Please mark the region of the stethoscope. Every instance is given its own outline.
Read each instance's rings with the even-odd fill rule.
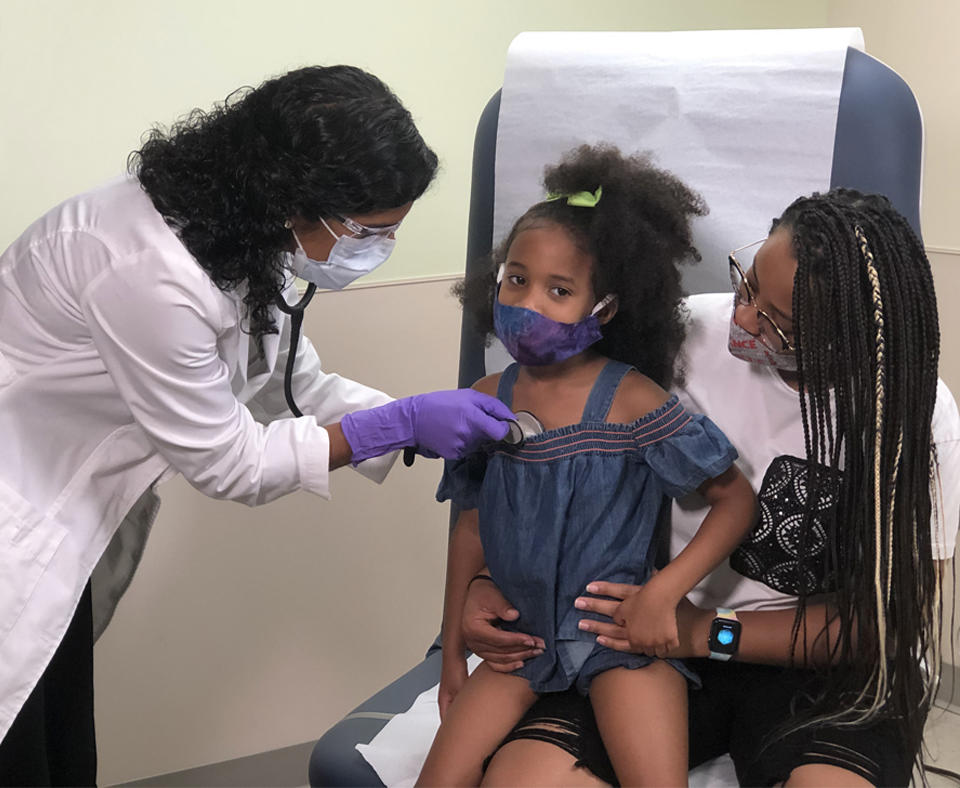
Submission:
[[[507,447],[518,449],[523,446],[525,441],[544,432],[544,426],[535,415],[528,411],[518,411],[514,413],[515,419],[507,420],[508,428],[507,434],[502,440],[485,445],[482,450],[491,451],[501,447]],[[412,466],[416,455],[416,447],[410,446],[404,448],[404,464],[408,467]]]
[[[303,296],[293,305],[288,304],[285,300],[282,293],[278,294],[275,301],[277,307],[291,317],[291,330],[289,351],[284,373],[284,395],[287,404],[293,415],[300,418],[303,414],[297,406],[292,393],[292,379],[305,310],[312,298],[317,288],[315,284],[309,282]]]
[[[309,282],[303,296],[293,305],[287,303],[282,294],[278,294],[275,301],[277,307],[291,317],[291,328],[289,350],[284,372],[284,396],[290,411],[297,417],[304,415],[296,404],[292,390],[292,379],[305,310],[313,297],[317,288],[315,284]],[[519,411],[514,414],[516,418],[508,421],[508,433],[502,440],[489,445],[487,449],[502,446],[520,448],[526,440],[544,432],[543,424],[530,411]],[[404,464],[409,467],[413,465],[416,454],[416,446],[404,447]]]

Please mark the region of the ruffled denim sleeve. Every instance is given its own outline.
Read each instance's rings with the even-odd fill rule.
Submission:
[[[480,492],[486,471],[487,461],[487,456],[481,452],[458,460],[445,460],[443,475],[436,494],[437,502],[451,501],[461,510],[474,509],[478,508]]]
[[[698,488],[705,481],[720,475],[732,465],[739,454],[717,426],[703,414],[690,414],[672,397],[638,436],[645,461],[661,482],[666,493],[672,497],[679,498]]]

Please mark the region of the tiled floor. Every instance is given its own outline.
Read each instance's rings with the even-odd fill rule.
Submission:
[[[960,707],[954,705],[949,707],[939,706],[930,713],[927,724],[925,740],[926,748],[926,760],[930,765],[951,770],[960,773]],[[957,780],[934,774],[928,773],[928,781],[932,788],[955,788],[958,784]]]

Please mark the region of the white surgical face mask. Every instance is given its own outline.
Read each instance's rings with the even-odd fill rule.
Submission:
[[[338,236],[321,217],[321,222],[336,240],[326,261],[317,261],[308,257],[295,231],[291,230],[297,243],[297,250],[289,255],[289,267],[301,278],[322,288],[340,290],[358,278],[373,271],[389,257],[395,245],[395,240],[383,235],[372,235],[364,237],[355,237],[347,235]]]
[[[729,351],[736,358],[751,363],[772,367],[787,372],[795,372],[798,368],[795,354],[791,352],[777,352],[766,346],[761,340],[738,325],[735,320],[737,302],[735,296],[733,312],[731,315],[728,344]]]

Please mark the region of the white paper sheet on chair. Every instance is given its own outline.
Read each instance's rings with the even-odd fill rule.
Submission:
[[[829,188],[838,105],[847,47],[864,48],[860,29],[840,29],[611,33],[524,33],[515,38],[508,52],[499,119],[496,161],[494,243],[503,239],[518,216],[543,197],[542,170],[581,143],[611,142],[625,152],[651,152],[657,165],[672,171],[704,196],[711,214],[695,223],[695,241],[704,261],[686,273],[685,282],[693,293],[729,288],[725,255],[732,249],[766,236],[771,221],[797,196]],[[488,372],[503,368],[506,358],[500,347],[488,352]]]
[[[439,726],[438,685],[434,685],[417,697],[409,710],[393,717],[368,744],[357,744],[356,748],[377,774],[387,788],[408,788],[414,785],[424,763],[431,744]],[[468,669],[471,673],[482,660],[472,654],[468,659]]]

